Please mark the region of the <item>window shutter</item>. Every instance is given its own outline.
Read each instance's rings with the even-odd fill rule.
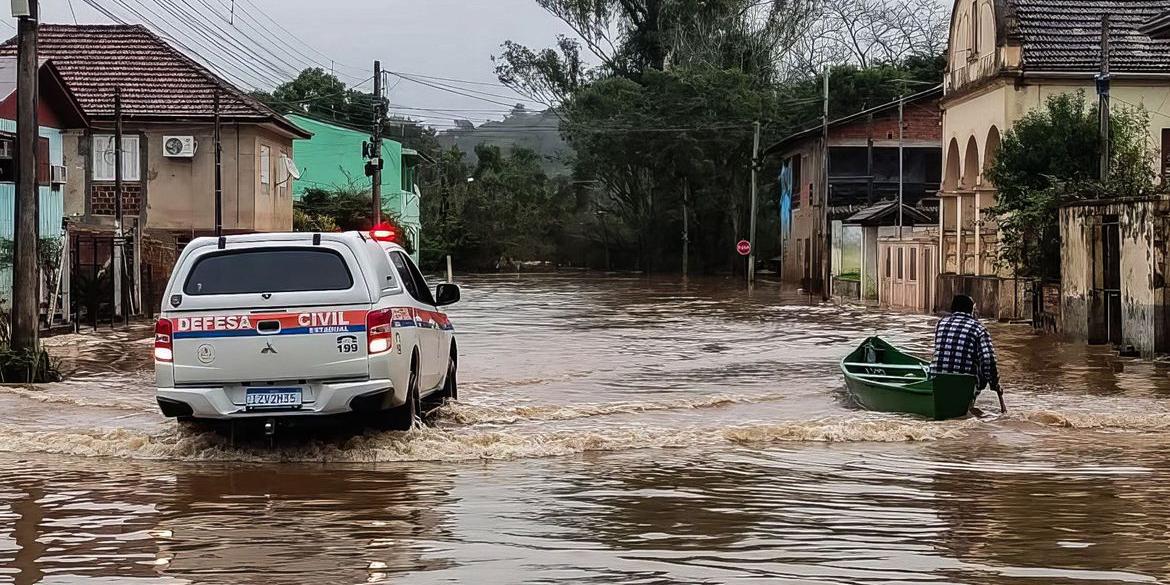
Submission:
[[[48,138],[42,137],[38,137],[37,144],[37,185],[45,185],[50,183],[50,163],[49,142]]]
[[[138,135],[124,135],[122,138],[122,172],[124,181],[138,181],[141,179],[140,164],[140,140]]]
[[[113,136],[109,135],[94,135],[92,139],[92,158],[93,162],[92,166],[93,180],[98,181],[114,181],[113,151]]]

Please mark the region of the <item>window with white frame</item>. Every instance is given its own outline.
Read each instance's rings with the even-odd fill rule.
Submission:
[[[93,136],[92,145],[92,168],[94,181],[116,181],[115,173],[116,165],[115,138],[113,135],[98,134]],[[132,182],[141,180],[140,149],[140,138],[136,135],[122,135],[122,180]]]
[[[271,150],[269,146],[261,145],[259,153],[259,174],[260,182],[263,187],[265,192],[269,192],[271,181]]]

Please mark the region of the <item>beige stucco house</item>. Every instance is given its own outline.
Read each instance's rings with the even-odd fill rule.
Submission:
[[[127,239],[125,255],[135,262],[121,273],[131,274],[126,283],[145,304],[157,306],[157,292],[165,283],[178,253],[191,238],[215,233],[215,122],[217,103],[221,130],[222,227],[224,232],[291,231],[293,220],[293,140],[312,135],[193,60],[142,25],[80,25],[46,24],[39,26],[39,55],[55,65],[90,123],[88,127],[63,133],[63,207],[70,241],[69,260],[73,275],[89,273],[94,279],[111,263],[116,206],[115,89],[120,90],[122,115],[121,210]],[[16,54],[14,40],[0,46],[0,55]],[[139,277],[155,290],[143,290]]]
[[[953,7],[942,110],[943,164],[938,243],[940,251],[939,303],[949,302],[949,293],[964,292],[975,296],[985,314],[1007,319],[1025,317],[1032,302],[1024,296],[1022,284],[1012,281],[1013,269],[997,262],[997,229],[986,210],[996,204],[996,188],[983,174],[994,159],[1003,133],[1028,111],[1043,105],[1048,96],[1082,90],[1091,98],[1095,96],[1095,76],[1100,68],[1102,14],[1110,13],[1112,101],[1114,107],[1142,106],[1151,113],[1150,142],[1162,153],[1170,136],[1170,44],[1154,40],[1138,30],[1141,25],[1170,7],[1170,0],[958,0]]]
[[[52,24],[39,27],[39,54],[55,63],[92,123],[92,129],[67,133],[64,142],[64,158],[68,173],[64,196],[65,215],[78,225],[97,227],[112,225],[115,205],[113,129],[115,88],[121,89],[123,118],[122,207],[124,217],[140,219],[141,228],[198,234],[214,229],[214,189],[215,167],[214,130],[215,103],[218,98],[222,134],[222,218],[225,231],[286,231],[292,228],[292,185],[284,159],[291,158],[294,138],[308,138],[308,133],[176,49],[142,25],[74,25]],[[174,151],[168,151],[167,138],[180,139]],[[11,43],[0,47],[0,52],[15,51]]]

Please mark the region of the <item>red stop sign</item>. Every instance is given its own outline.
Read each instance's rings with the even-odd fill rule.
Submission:
[[[742,240],[737,243],[736,248],[738,253],[743,256],[747,256],[751,254],[752,248],[751,243],[747,240]]]

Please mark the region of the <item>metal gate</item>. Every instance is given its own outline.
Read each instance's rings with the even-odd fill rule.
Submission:
[[[1114,215],[1105,216],[1102,225],[1102,244],[1103,286],[1101,290],[1105,313],[1106,338],[1108,342],[1119,347],[1123,341],[1121,303],[1120,250],[1120,236],[1118,216]]]
[[[112,234],[74,233],[70,236],[70,310],[75,328],[86,322],[96,329],[100,323],[108,323],[112,327],[119,323],[128,324],[131,316],[140,313],[141,306],[135,267],[137,265],[133,240],[130,236],[117,237]]]

